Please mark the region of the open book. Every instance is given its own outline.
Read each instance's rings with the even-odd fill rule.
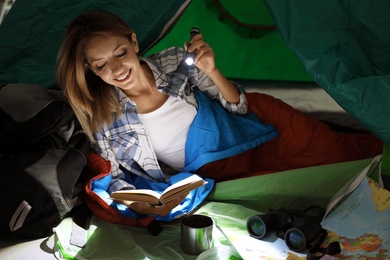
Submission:
[[[170,186],[161,194],[153,190],[146,189],[124,190],[112,192],[110,196],[115,202],[127,205],[131,204],[133,202],[142,202],[159,205],[166,203],[188,193],[190,191],[204,185],[208,183],[197,175],[194,174]]]

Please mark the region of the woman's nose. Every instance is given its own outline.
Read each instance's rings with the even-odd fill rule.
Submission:
[[[109,67],[110,65],[110,69],[112,73],[120,72],[120,70],[122,67],[122,63],[118,61],[111,61]]]

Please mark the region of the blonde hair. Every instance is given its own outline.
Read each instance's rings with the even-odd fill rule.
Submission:
[[[97,132],[103,127],[105,123],[112,124],[116,117],[120,116],[121,111],[117,97],[112,86],[104,82],[101,78],[97,76],[86,66],[87,62],[84,56],[84,49],[86,44],[92,37],[100,34],[107,35],[123,36],[128,38],[131,42],[133,31],[122,19],[115,15],[106,11],[94,10],[83,14],[74,19],[69,26],[64,40],[60,48],[57,59],[56,81],[58,85],[63,91],[85,132],[91,141],[94,142],[93,133]]]

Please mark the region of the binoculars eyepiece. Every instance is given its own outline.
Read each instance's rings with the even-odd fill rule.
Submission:
[[[271,210],[267,213],[250,217],[247,222],[247,229],[250,235],[251,236],[257,239],[261,239],[271,232],[276,232],[276,234],[284,240],[289,249],[297,252],[301,252],[310,247],[308,246],[321,235],[322,231],[321,222],[324,212],[322,208],[318,207],[321,211],[321,213],[316,215],[308,214],[307,211],[314,207],[310,207],[304,211],[291,210],[283,208],[276,210]]]

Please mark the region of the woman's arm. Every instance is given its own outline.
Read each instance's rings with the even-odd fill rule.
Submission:
[[[123,171],[120,169],[118,161],[116,160],[114,152],[111,149],[108,141],[103,134],[99,133],[95,133],[94,136],[96,143],[93,144],[92,149],[104,159],[110,161],[112,168],[111,175],[112,173],[112,179],[107,191],[110,193],[117,190],[122,189],[136,189],[135,186],[125,181],[125,177]],[[145,215],[149,215],[164,216],[170,213],[172,209],[179,205],[186,197],[189,194],[187,194],[180,197],[161,206],[156,206],[152,204],[144,203],[138,203],[134,202],[128,206],[130,210],[134,211],[135,213]]]
[[[94,135],[95,143],[92,143],[92,150],[102,157],[104,160],[110,161],[111,165],[112,171],[111,170],[112,179],[109,186],[107,190],[110,193],[117,190],[126,189],[136,189],[133,185],[125,181],[125,177],[123,171],[119,168],[119,163],[116,159],[115,155],[110,146],[109,141],[102,133],[95,133]]]
[[[228,80],[224,77],[218,69],[216,69],[212,72],[207,74],[210,78],[213,81],[220,91],[222,95],[227,102],[237,104],[240,100],[240,96],[236,87]]]
[[[236,83],[228,80],[219,70],[216,66],[215,59],[215,54],[209,44],[205,43],[201,34],[195,36],[191,39],[191,43],[190,47],[186,42],[185,46],[189,52],[196,50],[197,54],[195,60],[195,64],[196,68],[199,72],[197,77],[199,89],[208,93],[209,97],[218,100],[226,110],[233,114],[246,114],[248,110],[248,104],[245,95],[245,91],[243,87]]]
[[[237,104],[240,100],[240,95],[236,87],[224,76],[222,74],[216,66],[215,59],[215,54],[210,45],[203,41],[203,37],[200,33],[191,39],[191,44],[186,51],[191,52],[196,51],[195,65],[207,75],[214,83],[217,87],[221,93],[224,99],[228,102]]]

